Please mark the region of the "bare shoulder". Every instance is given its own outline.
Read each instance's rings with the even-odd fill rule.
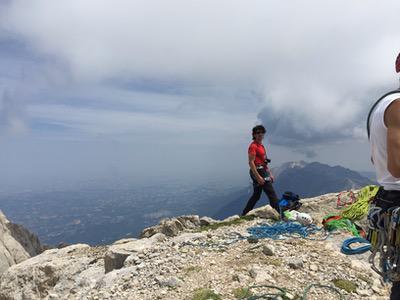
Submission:
[[[389,127],[396,127],[400,128],[400,98],[392,102],[387,108],[385,112],[384,118],[386,126]]]

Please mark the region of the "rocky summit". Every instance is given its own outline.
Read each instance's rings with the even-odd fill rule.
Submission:
[[[345,232],[337,232],[327,236],[323,230],[317,231],[308,237],[282,236],[278,239],[250,237],[248,229],[257,226],[275,223],[278,216],[269,205],[251,211],[247,217],[234,216],[221,221],[199,216],[184,216],[162,220],[158,225],[145,229],[139,239],[124,239],[107,246],[92,247],[84,244],[77,244],[58,249],[51,249],[31,258],[18,261],[4,272],[0,279],[0,300],[23,299],[178,299],[198,300],[219,299],[247,299],[252,296],[276,294],[278,299],[302,299],[303,294],[307,292],[307,299],[356,299],[388,299],[390,285],[383,284],[379,276],[372,271],[368,262],[369,253],[347,256],[340,252],[341,242],[350,236]],[[327,214],[337,212],[336,204],[337,194],[328,194],[318,197],[304,200],[301,211],[309,213],[317,225],[321,226],[322,217]]]
[[[4,272],[11,266],[19,263],[42,252],[42,246],[37,236],[30,232],[21,225],[10,222],[0,210],[0,275]]]

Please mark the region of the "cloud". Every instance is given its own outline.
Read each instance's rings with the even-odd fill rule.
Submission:
[[[27,132],[28,128],[25,122],[24,112],[24,108],[20,101],[17,98],[13,98],[17,95],[11,95],[10,91],[4,90],[0,98],[0,133],[11,134],[19,134]]]
[[[49,0],[27,1],[18,0],[6,3],[1,16],[0,26],[5,32],[27,42],[32,49],[47,59],[56,60],[76,85],[94,84],[99,86],[117,82],[138,89],[155,89],[167,93],[191,93],[200,90],[216,102],[209,106],[211,113],[218,105],[218,89],[225,90],[232,94],[245,93],[254,96],[249,105],[258,101],[259,118],[273,133],[272,142],[304,149],[305,145],[321,144],[348,138],[363,138],[363,119],[369,105],[380,92],[396,84],[393,68],[394,59],[400,48],[400,35],[397,22],[400,5],[397,1],[389,1],[382,5],[373,0],[355,2],[343,1],[294,1],[290,3],[279,1],[219,1],[218,5],[213,1],[135,1],[75,0],[56,2]],[[181,101],[181,108],[196,102],[191,100]],[[236,107],[238,113],[245,104],[245,97],[241,97],[242,104]],[[231,103],[222,100],[224,107],[230,107]],[[232,101],[233,106],[239,101]]]

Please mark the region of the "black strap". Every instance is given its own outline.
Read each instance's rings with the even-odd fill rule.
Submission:
[[[376,107],[382,100],[388,96],[389,96],[396,93],[400,93],[400,89],[398,89],[387,93],[377,100],[372,107],[369,112],[367,120],[367,128],[368,140],[370,137],[370,119],[373,112]]]

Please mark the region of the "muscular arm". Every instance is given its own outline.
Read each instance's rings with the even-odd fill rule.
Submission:
[[[387,134],[387,146],[388,160],[387,164],[388,170],[395,178],[400,178],[400,98],[391,104],[386,110],[384,118],[385,123],[388,129]]]

